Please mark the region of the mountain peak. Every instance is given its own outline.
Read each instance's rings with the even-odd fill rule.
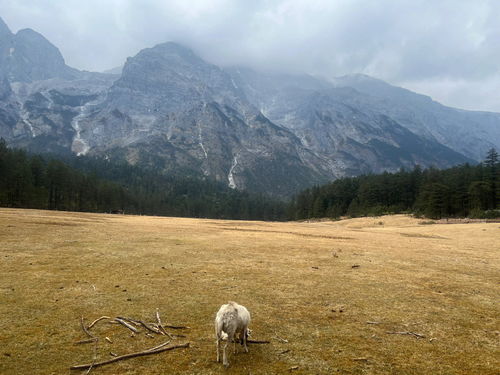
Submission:
[[[169,42],[161,43],[156,45],[151,48],[147,48],[139,52],[139,54],[150,55],[152,54],[160,56],[163,58],[168,59],[182,60],[191,63],[198,63],[203,60],[198,56],[189,48],[176,42],[168,41]]]
[[[348,79],[360,81],[370,81],[374,82],[378,81],[382,82],[382,81],[378,79],[363,73],[353,73],[355,74],[350,74],[339,77],[339,79]]]
[[[12,36],[12,33],[7,25],[0,16],[0,38],[2,38],[6,36]]]
[[[353,73],[355,74],[350,74],[338,77],[332,79],[333,84],[337,86],[347,86],[368,85],[381,85],[388,86],[389,84],[377,78],[361,73]]]
[[[4,62],[2,69],[6,72],[11,82],[17,81],[24,82],[29,82],[57,77],[66,77],[68,78],[74,74],[73,70],[66,66],[64,59],[58,48],[55,46],[41,34],[31,29],[27,28],[18,31],[0,45],[5,50],[4,54],[8,57]],[[2,25],[0,23],[0,30]]]
[[[48,40],[41,34],[30,28],[20,29],[16,34],[16,39],[20,40],[27,41],[33,44],[43,44],[44,46],[48,46],[52,49],[57,51],[60,55],[60,53],[57,47],[56,47]],[[62,54],[61,57],[62,59]]]
[[[156,48],[168,51],[182,52],[185,53],[194,54],[191,49],[179,43],[172,41],[168,41],[163,43],[158,44],[151,48]]]

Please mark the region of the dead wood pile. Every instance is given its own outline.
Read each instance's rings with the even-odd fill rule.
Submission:
[[[87,338],[75,342],[75,345],[93,343],[93,357],[90,363],[71,366],[70,370],[86,370],[85,374],[89,374],[92,369],[101,366],[127,359],[154,354],[181,348],[189,348],[190,342],[167,346],[174,340],[186,337],[186,335],[169,333],[166,328],[178,330],[181,329],[189,329],[189,327],[184,325],[179,325],[163,324],[158,309],[155,315],[156,320],[153,322],[146,322],[143,320],[121,316],[112,318],[108,316],[102,316],[96,319],[86,326],[83,315],[80,320],[81,327]],[[113,358],[101,360],[97,360],[98,344],[104,339],[111,344],[114,342],[108,337],[101,338],[92,333],[91,330],[98,322],[106,322],[110,324],[119,324],[131,332],[130,338],[143,333],[147,336],[153,338],[156,336],[167,336],[169,340],[159,345],[136,352],[120,355],[111,352],[109,353]]]

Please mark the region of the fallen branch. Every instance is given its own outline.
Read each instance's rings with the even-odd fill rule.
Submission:
[[[117,318],[131,323],[137,326],[140,326],[140,322],[137,320],[125,317],[118,316]]]
[[[94,342],[98,340],[97,337],[93,337],[95,338],[91,338],[83,340],[78,341],[74,343],[74,345],[85,344]]]
[[[156,314],[157,324],[159,329],[162,334],[166,335],[171,339],[173,339],[173,336],[165,330],[161,321],[159,310],[157,307]]]
[[[172,341],[170,340],[166,342],[150,349],[148,350],[151,351],[157,350],[167,345]]]
[[[162,332],[154,327],[150,326],[146,323],[142,321],[138,321],[143,327],[152,332],[158,334],[162,334]]]
[[[83,330],[86,334],[88,336],[93,339],[97,340],[97,339],[94,335],[89,332],[84,322],[84,319],[82,315],[80,323]]]
[[[115,318],[115,321],[119,322],[121,324],[135,333],[137,333],[140,331],[125,321],[119,318]]]
[[[282,338],[275,333],[275,338],[279,341],[283,343],[287,343],[290,342],[286,339]]]
[[[110,317],[106,316],[101,316],[101,317],[93,321],[87,328],[87,329],[91,329],[95,324],[101,320],[106,319],[111,319]]]
[[[370,324],[375,325],[381,324],[381,322],[373,321],[366,321],[366,324]]]
[[[396,332],[387,331],[386,333],[389,334],[409,335],[412,335],[418,338],[425,338],[425,336],[424,335],[413,332],[406,331]]]
[[[173,329],[190,329],[190,327],[188,326],[183,326],[167,325],[162,325],[165,327]]]
[[[151,348],[153,349],[148,349],[144,351],[133,353],[128,354],[116,357],[109,360],[104,361],[91,364],[76,365],[69,368],[72,370],[80,370],[87,369],[92,366],[93,368],[102,366],[108,364],[127,359],[136,357],[149,355],[172,350],[180,348],[186,348],[190,346],[189,342],[185,343],[185,344],[168,347],[165,347],[157,349]]]
[[[97,350],[98,340],[95,340],[94,345],[94,350],[93,359],[91,365],[87,370],[85,374],[86,375],[88,375],[94,367],[97,360]]]
[[[263,340],[257,340],[247,339],[247,343],[258,344],[269,344],[270,342],[271,341]]]
[[[158,329],[154,327],[149,325],[143,321],[125,317],[120,317],[119,315],[118,319],[125,321],[127,321],[136,325],[137,326],[142,326],[148,330],[156,334],[162,334],[162,332]]]

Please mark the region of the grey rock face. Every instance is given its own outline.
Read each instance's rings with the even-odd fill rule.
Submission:
[[[0,131],[3,137],[13,146],[26,148],[38,152],[70,152],[74,140],[77,136],[77,132],[74,127],[75,121],[82,112],[83,108],[90,102],[97,99],[112,83],[116,76],[82,72],[79,79],[68,80],[57,78],[42,81],[24,82],[13,82],[9,84],[10,94],[6,100],[0,100],[0,117],[3,108],[4,117],[8,117],[9,121],[0,121]]]
[[[0,77],[0,137],[7,139],[11,139],[13,135],[13,129],[18,121],[19,119],[19,105],[13,96],[13,92],[9,82],[6,77]]]
[[[6,36],[11,36],[12,34],[9,28],[6,23],[5,23],[1,17],[0,18],[0,39],[5,37]]]
[[[329,161],[332,172],[337,176],[347,176],[371,172],[394,171],[402,167],[412,167],[416,165],[445,167],[472,160],[442,144],[432,137],[427,138],[414,133],[408,128],[396,121],[375,105],[369,105],[373,101],[378,100],[349,87],[336,87],[327,81],[308,76],[293,76],[270,74],[260,74],[247,69],[234,68],[229,70],[234,80],[256,106],[273,122],[289,129],[300,139],[306,148]]]
[[[326,162],[304,148],[299,139],[290,132],[273,124],[249,103],[242,91],[237,88],[229,75],[218,67],[203,61],[188,49],[173,43],[166,43],[142,51],[137,55],[127,60],[121,76],[98,102],[94,102],[92,106],[78,122],[83,148],[72,148],[76,152],[87,152],[125,158],[131,163],[152,166],[168,171],[180,168],[216,178],[234,188],[270,192],[280,195],[287,195],[307,185],[309,181],[326,181],[331,175]]]
[[[20,30],[16,34],[12,34],[4,22],[0,20],[0,68],[4,75],[6,75],[11,82],[30,82],[38,80],[43,80],[57,77],[68,79],[76,78],[79,72],[67,66],[59,50],[40,34],[33,30],[29,29]]]
[[[380,80],[358,74],[335,79],[333,83],[338,87],[350,87],[366,95],[353,104],[371,109],[388,116],[417,135],[440,143],[476,161],[482,160],[488,150],[494,147],[498,149],[500,145],[500,114],[496,113],[461,110],[444,106],[434,101],[429,97],[415,93],[405,89],[392,86]]]

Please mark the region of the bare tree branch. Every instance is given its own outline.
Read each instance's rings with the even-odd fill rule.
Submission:
[[[91,364],[76,365],[69,368],[72,370],[78,370],[87,369],[92,366],[93,368],[101,366],[123,360],[136,357],[149,355],[172,350],[180,348],[185,348],[189,347],[190,343],[188,341],[187,343],[179,345],[168,347],[161,347],[158,349],[152,348],[144,351],[133,353],[128,354],[116,357],[106,361],[98,362]]]
[[[412,335],[418,338],[425,338],[425,336],[421,334],[413,332],[404,331],[398,332],[387,331],[386,333],[389,334],[409,335]]]
[[[91,329],[95,324],[101,320],[106,319],[111,319],[110,317],[106,316],[101,316],[101,317],[93,321],[87,328],[87,329]]]
[[[115,318],[115,321],[119,322],[121,324],[135,333],[138,333],[139,331],[139,330],[131,325],[125,321],[119,318]]]

